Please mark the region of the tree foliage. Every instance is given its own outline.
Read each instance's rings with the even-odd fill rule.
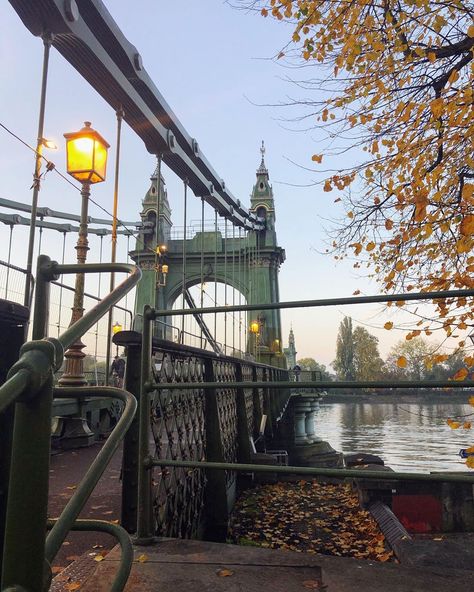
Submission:
[[[364,327],[356,327],[353,332],[354,354],[354,364],[357,381],[367,381],[380,379],[382,374],[384,363],[380,356],[378,348],[378,338],[372,335]]]
[[[341,380],[346,380],[369,381],[381,378],[384,363],[380,356],[378,348],[378,338],[372,335],[363,327],[356,327],[353,331],[351,318],[345,316],[340,325],[337,339],[336,356],[333,366]]]
[[[344,317],[343,321],[340,323],[336,348],[336,359],[332,364],[338,376],[342,380],[355,380],[354,353],[354,346],[352,325],[352,321],[350,317]]]
[[[317,98],[294,101],[310,110],[305,116],[330,142],[333,148],[313,155],[312,160],[318,166],[329,154],[341,154],[351,150],[357,161],[352,168],[325,172],[324,191],[342,190],[335,201],[345,200],[347,218],[335,236],[334,246],[340,257],[356,255],[356,268],[365,260],[386,291],[439,290],[474,287],[474,255],[474,164],[473,149],[474,127],[473,107],[474,101],[474,2],[465,0],[305,0],[263,0],[252,3],[263,15],[290,22],[293,26],[292,40],[280,55],[297,56],[297,63],[312,66],[320,64],[300,86],[318,91]],[[457,329],[465,329],[474,316],[474,304],[461,298],[445,302],[435,301],[437,319],[424,322],[415,331],[443,328],[449,336]]]
[[[327,369],[325,365],[317,362],[312,358],[308,357],[297,360],[297,363],[303,371],[315,371],[321,373],[321,380],[325,381],[327,380],[331,380],[331,376]]]
[[[455,350],[452,354],[440,353],[438,345],[429,343],[421,337],[417,337],[411,340],[401,340],[394,346],[387,357],[385,369],[387,378],[394,378],[400,380],[429,380],[456,379],[467,376],[469,371],[465,364],[466,352],[462,349]]]

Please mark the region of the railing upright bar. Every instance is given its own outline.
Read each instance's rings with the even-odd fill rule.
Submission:
[[[81,396],[81,389],[89,397],[109,397],[121,400],[126,405],[117,424],[91,465],[53,527],[47,538],[45,552],[47,561],[52,562],[68,533],[91,494],[132,422],[136,409],[136,399],[126,391],[112,387],[60,387],[55,391],[59,396],[69,398]]]
[[[45,569],[45,536],[48,502],[51,422],[53,391],[53,368],[57,351],[52,343],[44,341],[25,344],[22,348],[20,361],[12,368],[13,373],[24,366],[30,373],[30,397],[15,404],[15,413],[7,507],[1,584],[2,588],[9,588],[31,590],[42,590],[44,585]],[[35,302],[35,318],[33,328],[34,339],[43,338],[47,323],[49,307],[49,277],[45,270],[51,260],[47,257],[39,256],[38,263]],[[40,388],[35,388],[35,382],[41,384]],[[35,366],[35,371],[30,370],[31,366]]]
[[[150,414],[149,393],[149,386],[151,379],[152,333],[153,310],[149,305],[144,306],[141,361],[141,382],[139,408],[139,448],[138,471],[138,501],[137,524],[137,544],[149,544],[154,540],[151,490],[151,471],[147,464],[150,456],[149,447]]]

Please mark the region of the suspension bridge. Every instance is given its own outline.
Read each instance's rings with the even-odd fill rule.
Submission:
[[[278,272],[286,257],[278,242],[275,204],[263,147],[248,207],[230,191],[148,76],[137,49],[126,39],[100,0],[9,0],[27,29],[44,42],[43,77],[47,77],[49,52],[54,47],[117,114],[117,142],[123,120],[143,142],[145,148],[158,162],[135,222],[88,218],[89,185],[82,186],[83,210],[79,216],[4,199],[0,206],[15,213],[0,214],[0,221],[10,228],[9,241],[18,225],[62,234],[63,249],[68,236],[78,232],[77,264],[40,254],[34,274],[30,265],[19,266],[10,246],[4,268],[4,297],[0,311],[4,352],[0,391],[0,426],[4,443],[0,452],[0,505],[2,590],[45,591],[51,584],[51,564],[70,530],[106,531],[117,539],[120,549],[94,579],[90,589],[124,590],[155,586],[165,563],[180,563],[183,574],[195,560],[208,567],[224,563],[237,566],[239,585],[253,591],[261,587],[254,568],[278,578],[276,566],[285,565],[289,591],[304,567],[307,580],[321,587],[321,560],[282,560],[280,556],[234,550],[198,540],[225,542],[228,520],[235,502],[240,474],[273,474],[380,480],[379,471],[343,468],[342,455],[320,440],[315,429],[315,415],[322,388],[425,387],[425,382],[326,383],[304,374],[300,383],[293,382],[282,351],[281,310],[474,295],[472,290],[280,302]],[[47,516],[51,422],[55,414],[72,422],[66,436],[77,443],[88,444],[100,422],[101,408],[113,417],[111,434],[59,518],[53,521]],[[121,441],[123,445],[121,524],[77,518]],[[127,243],[127,263],[107,262],[100,254],[99,262],[85,263],[89,236],[101,242],[110,233],[113,241],[122,235]],[[124,350],[127,362],[124,386],[117,388],[107,384],[113,309],[123,315],[123,325],[113,338],[114,344]],[[97,359],[100,318],[105,325],[106,359],[104,385],[84,375],[84,339]],[[161,168],[162,162],[182,180],[184,215],[179,228],[175,226]],[[408,480],[473,484],[474,478],[467,474],[392,473],[389,482]],[[83,301],[75,299],[86,275],[100,284],[101,274],[112,274],[110,293],[82,293]],[[147,576],[133,556],[132,537],[136,552],[164,553],[165,559],[150,562]],[[210,575],[184,577],[175,586],[172,566],[168,585],[176,589],[208,581]],[[201,220],[187,220],[187,204],[191,194],[201,202]],[[63,320],[63,295],[74,291],[72,323]],[[399,576],[389,569],[383,572],[389,590],[402,590]],[[366,567],[366,590],[377,590],[376,570]],[[37,146],[34,192],[40,187],[42,154]],[[356,567],[335,568],[325,564],[324,569],[343,572],[348,582],[354,577]],[[223,578],[212,585],[217,589],[231,590],[234,581]],[[443,589],[439,579],[430,574],[431,590]],[[51,316],[53,288],[58,296],[57,310]],[[124,273],[127,278],[115,287],[115,274]],[[453,386],[452,382],[436,381],[428,386]],[[77,278],[75,288],[66,283],[69,276]],[[54,377],[67,362],[59,382]],[[196,539],[188,544],[174,539]],[[195,319],[191,331],[186,319]],[[62,439],[65,426],[56,435]]]

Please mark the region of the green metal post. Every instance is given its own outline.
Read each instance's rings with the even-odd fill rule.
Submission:
[[[207,470],[206,475],[207,479],[205,497],[205,505],[207,513],[207,519],[205,539],[220,542],[226,538],[228,515],[226,477],[225,472],[212,470]],[[218,411],[217,388],[205,390],[205,415],[206,443],[205,448],[207,461],[220,462],[224,461],[224,456]],[[204,377],[206,381],[214,381],[213,359],[206,358],[204,362],[205,366]]]
[[[141,354],[141,383],[139,409],[139,446],[138,469],[138,504],[137,527],[137,537],[136,544],[152,544],[154,536],[151,491],[151,468],[147,466],[150,459],[149,446],[150,404],[148,384],[151,378],[152,330],[152,307],[145,305],[143,315],[142,349]]]
[[[42,590],[46,579],[51,575],[45,563],[45,540],[48,500],[51,418],[53,390],[54,345],[43,341],[41,345],[32,343],[24,345],[21,352],[35,355],[37,350],[51,357],[49,375],[40,389],[32,393],[32,397],[16,403],[10,476],[5,533],[4,557],[1,584],[3,588],[18,586],[36,592]],[[41,256],[38,261],[35,301],[35,319],[33,327],[33,338],[38,339],[44,337],[47,324],[49,305],[49,280],[42,267],[49,262],[49,258]],[[44,379],[44,366],[33,375],[31,383]]]
[[[126,345],[127,365],[127,369],[125,377],[125,389],[137,398],[137,412],[124,438],[122,469],[122,489],[121,522],[122,526],[130,533],[135,533],[137,528],[138,472],[140,420],[141,407],[140,400],[141,376],[140,372],[141,354],[141,343],[132,343]]]
[[[250,434],[246,411],[245,392],[243,388],[237,388],[236,393],[237,421],[238,453],[238,458],[239,462],[249,462],[251,457],[250,438],[254,434]],[[236,363],[236,379],[238,382],[242,382],[242,363]]]
[[[255,434],[257,434],[259,429],[262,415],[262,411],[260,403],[259,393],[259,389],[254,387],[252,390],[253,396],[253,408],[254,426]],[[253,365],[252,370],[252,380],[254,383],[258,381],[257,366]]]

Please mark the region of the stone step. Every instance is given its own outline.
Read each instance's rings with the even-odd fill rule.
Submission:
[[[361,590],[365,592],[443,592],[454,588],[458,592],[471,592],[474,588],[474,572],[431,566],[417,569],[396,564],[310,554],[206,542],[174,539],[158,539],[157,544],[148,547],[142,546],[134,548],[135,558],[130,578],[126,587],[125,592],[155,590],[162,592],[261,592],[266,589],[275,592],[300,592],[326,589],[330,592],[353,592]],[[115,548],[97,567],[95,571],[81,586],[81,592],[108,592],[117,569],[121,550]]]

